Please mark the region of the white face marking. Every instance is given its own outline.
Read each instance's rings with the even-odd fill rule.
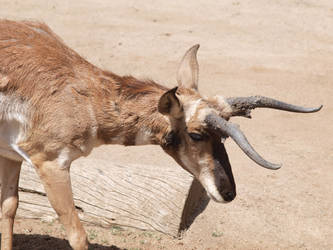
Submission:
[[[190,121],[190,119],[194,116],[201,101],[201,99],[198,99],[198,100],[190,102],[190,103],[186,105],[185,110],[185,119],[186,123]]]
[[[223,106],[223,112],[230,113],[232,112],[232,108],[231,107],[224,97],[222,96],[217,96],[219,95],[213,97],[213,100],[214,98],[217,102],[219,106],[220,107],[222,108]]]
[[[201,168],[200,175],[198,172],[195,168],[193,163],[185,153],[185,152],[184,148],[180,148],[179,153],[180,159],[183,164],[191,173],[197,177],[205,189],[209,197],[213,199],[214,201],[223,203],[224,202],[225,202],[223,198],[220,194],[216,186],[214,174],[208,169],[209,165],[209,160],[206,158],[200,158],[198,161],[198,165],[200,165],[200,170]]]
[[[208,171],[202,170],[199,179],[201,183],[204,187],[207,192],[208,196],[214,200],[214,201],[223,203],[225,202],[223,198],[220,194],[217,188],[213,174]]]
[[[215,114],[216,112],[216,110],[211,108],[205,108],[200,110],[199,109],[198,117],[197,115],[198,120],[202,122],[203,124],[204,122],[204,121],[207,115],[214,112]]]
[[[135,145],[143,145],[150,144],[151,140],[151,138],[152,134],[150,129],[148,128],[144,128],[140,129],[136,135],[135,141]]]
[[[32,164],[29,157],[23,150],[18,147],[18,144],[25,139],[27,130],[30,126],[29,122],[29,118],[31,110],[29,104],[25,102],[14,96],[11,96],[0,93],[0,155],[6,158],[14,160],[19,161],[25,160]]]

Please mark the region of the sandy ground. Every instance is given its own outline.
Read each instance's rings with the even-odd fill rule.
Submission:
[[[92,244],[91,249],[315,249],[333,249],[333,131],[333,2],[329,0],[297,0],[217,1],[207,0],[185,1],[114,1],[100,0],[90,1],[0,0],[0,17],[14,19],[34,18],[45,21],[69,45],[94,64],[120,74],[131,74],[137,77],[149,77],[169,87],[175,86],[175,74],[178,61],[187,48],[196,43],[200,43],[199,62],[201,67],[200,78],[200,91],[207,96],[217,93],[228,96],[264,95],[305,106],[325,105],[321,112],[313,114],[295,114],[269,110],[254,111],[252,120],[238,118],[234,119],[241,127],[257,150],[270,161],[285,163],[280,171],[270,171],[259,167],[249,160],[231,140],[226,142],[237,185],[238,195],[235,201],[226,205],[211,202],[205,212],[198,218],[182,240],[174,239],[160,234],[119,228],[105,229],[94,227],[86,227]],[[59,223],[47,223],[20,219],[15,224],[15,249],[68,249],[63,228]],[[175,163],[156,146],[129,148],[111,145],[104,157],[123,163],[140,161],[158,166]],[[95,153],[93,157],[103,156],[104,151]]]

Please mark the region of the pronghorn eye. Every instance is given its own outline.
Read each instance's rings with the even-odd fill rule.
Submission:
[[[189,137],[190,136],[192,140],[197,141],[202,141],[203,140],[203,136],[201,134],[195,133],[188,133]]]

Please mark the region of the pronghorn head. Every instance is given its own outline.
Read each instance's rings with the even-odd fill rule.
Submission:
[[[200,95],[198,91],[198,82],[199,68],[196,55],[199,45],[195,45],[186,52],[179,67],[177,77],[178,87],[172,89],[163,94],[159,101],[158,108],[159,112],[168,116],[171,126],[170,132],[166,134],[162,144],[163,149],[170,155],[186,170],[195,176],[201,183],[206,190],[208,195],[214,200],[218,202],[230,202],[236,197],[236,188],[230,163],[223,143],[227,137],[231,137],[246,154],[254,161],[261,166],[270,169],[279,169],[281,165],[271,163],[262,158],[251,146],[238,126],[228,121],[233,116],[243,116],[250,118],[250,114],[251,110],[257,107],[265,107],[295,112],[309,113],[319,111],[322,107],[314,108],[307,108],[296,106],[278,101],[270,98],[260,96],[229,98],[224,98],[221,96],[216,96],[212,98],[206,98]]]

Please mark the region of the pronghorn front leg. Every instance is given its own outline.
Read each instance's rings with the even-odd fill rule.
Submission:
[[[0,157],[0,163],[1,197],[1,210],[2,214],[1,237],[1,249],[10,250],[12,249],[13,233],[13,225],[16,212],[18,205],[18,184],[20,171],[22,162],[18,162],[10,160]]]
[[[88,243],[85,231],[80,221],[76,210],[74,204],[71,185],[70,177],[69,168],[63,168],[55,161],[43,161],[42,163],[37,165],[37,171],[42,181],[49,200],[52,206],[57,213],[61,222],[64,226],[66,230],[68,238],[70,244],[73,249],[78,250],[88,249]]]

